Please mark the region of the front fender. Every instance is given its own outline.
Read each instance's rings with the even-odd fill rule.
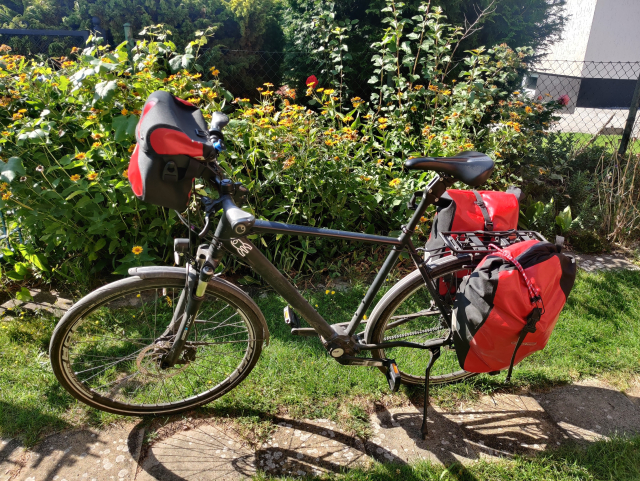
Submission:
[[[242,299],[246,306],[250,308],[262,325],[264,342],[268,347],[270,335],[265,317],[255,302],[242,290],[229,282],[214,276],[208,283],[212,288],[225,290]],[[130,276],[136,276],[142,279],[165,278],[173,278],[186,279],[187,273],[186,268],[179,267],[159,266],[150,266],[146,267],[140,267],[130,268],[128,272]]]

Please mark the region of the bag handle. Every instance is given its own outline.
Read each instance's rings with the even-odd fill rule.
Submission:
[[[493,231],[494,225],[490,216],[487,208],[480,194],[476,190],[472,190],[476,198],[475,204],[479,206],[483,216],[485,225],[484,226],[484,231]]]
[[[527,317],[527,321],[520,334],[511,358],[509,369],[505,381],[510,382],[516,355],[518,350],[522,344],[527,334],[536,332],[536,325],[544,312],[544,306],[541,299],[540,290],[528,277],[520,263],[515,259],[511,253],[493,244],[488,246],[496,251],[489,255],[494,255],[514,264],[526,283],[530,298],[530,302],[535,306],[532,311]]]

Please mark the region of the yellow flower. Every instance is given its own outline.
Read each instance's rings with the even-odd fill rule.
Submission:
[[[93,148],[97,148],[101,146],[102,144],[101,142],[97,141],[98,142],[94,142],[92,145]]]
[[[388,162],[388,166],[391,167],[393,166],[393,162]]]
[[[94,172],[91,173],[87,175],[87,179],[91,181],[95,180],[98,176],[98,174]]]
[[[334,93],[336,91],[333,89],[325,89],[324,92],[325,94],[330,95]]]
[[[82,177],[78,174],[75,174],[70,177],[70,180],[75,182],[79,180]]]
[[[124,170],[122,176],[123,174],[123,177],[127,178],[128,176],[128,169]]]
[[[220,73],[218,69],[214,68],[216,67],[214,65],[210,70],[212,76],[217,77],[219,74]]]
[[[451,90],[447,90],[449,89],[442,91],[441,93],[444,95],[449,95],[451,94]]]
[[[382,117],[378,119],[378,121],[380,124],[384,124],[388,122],[388,119],[383,117]]]
[[[140,246],[135,246],[134,248],[133,246],[132,253],[135,255],[139,255],[143,252],[143,248]]]
[[[367,320],[367,315],[364,315],[363,318],[363,320]]]
[[[22,114],[27,112],[27,109],[22,109],[18,110],[19,113],[23,113]]]
[[[2,195],[2,200],[5,201],[9,200],[12,195],[12,193],[11,192],[7,192]]]
[[[14,113],[13,116],[13,120],[18,120],[22,118],[23,117],[22,114],[18,113]]]
[[[325,293],[327,296],[330,292],[330,290],[326,290]]]
[[[389,186],[395,188],[400,185],[401,181],[399,178],[396,178],[389,182]]]
[[[11,135],[10,132],[6,131],[3,131],[2,134],[4,136],[9,136]]]
[[[425,223],[423,222],[427,222],[427,218],[423,216],[420,218],[420,222]]]
[[[131,153],[132,152],[135,150],[136,144],[133,144],[129,146],[128,151],[129,152]]]
[[[86,158],[86,154],[82,152],[81,152],[77,154],[76,153],[75,159],[82,160]]]
[[[502,157],[500,153],[499,152],[495,152],[495,156],[499,158],[500,158]]]
[[[121,110],[121,114],[125,116],[129,114],[129,111],[125,108],[124,108]]]
[[[422,85],[415,85],[414,88],[417,92],[418,91],[424,88],[424,86]]]
[[[528,113],[532,113],[533,109],[531,107],[527,106],[525,108],[525,112]]]
[[[411,107],[411,111],[415,112],[417,111],[417,107],[414,105],[412,106]]]
[[[515,91],[514,90],[513,95],[520,95],[520,92],[519,91]]]
[[[194,98],[196,97],[187,99],[188,102],[193,104],[197,104],[202,100],[199,98]]]
[[[331,291],[331,294],[334,295],[335,295],[335,291]]]
[[[438,92],[438,87],[434,85],[429,85],[428,88],[428,90],[435,92]]]

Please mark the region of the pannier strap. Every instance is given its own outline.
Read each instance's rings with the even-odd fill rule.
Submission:
[[[525,282],[529,293],[530,301],[534,306],[532,311],[527,318],[527,321],[520,334],[513,353],[505,382],[510,382],[516,355],[518,350],[522,344],[527,334],[536,332],[536,325],[543,313],[543,306],[540,291],[527,276],[522,266],[513,256],[510,252],[502,249],[494,244],[490,244],[489,247],[496,250],[491,255],[499,257],[515,265]]]
[[[492,220],[490,216],[487,208],[480,194],[475,190],[473,190],[476,200],[475,204],[479,206],[483,215],[485,224],[484,229],[486,231],[493,231],[494,226]]]

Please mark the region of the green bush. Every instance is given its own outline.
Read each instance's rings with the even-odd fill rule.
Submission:
[[[52,69],[48,63],[6,54],[1,60],[0,97],[2,199],[0,207],[12,209],[30,243],[32,254],[11,256],[13,279],[24,277],[26,263],[40,272],[51,270],[70,280],[79,278],[84,262],[96,273],[114,272],[123,274],[131,265],[168,262],[171,257],[171,238],[180,231],[173,212],[139,202],[132,193],[125,175],[139,112],[148,95],[161,88],[201,106],[207,118],[213,110],[227,110],[233,119],[228,129],[229,152],[219,160],[230,175],[250,187],[250,206],[259,218],[351,230],[384,233],[398,229],[408,216],[406,202],[413,191],[424,186],[430,175],[404,171],[403,162],[409,156],[452,155],[467,150],[480,150],[496,158],[497,170],[487,186],[498,190],[519,179],[519,170],[531,145],[541,141],[558,105],[554,102],[543,103],[504,88],[522,67],[523,55],[504,46],[470,51],[463,60],[465,69],[455,81],[444,83],[451,56],[461,32],[445,24],[442,15],[423,6],[420,15],[404,20],[396,8],[373,62],[377,69],[375,102],[347,97],[344,85],[313,85],[305,93],[265,84],[258,103],[234,97],[220,86],[213,68],[214,81],[204,82],[196,59],[207,38],[204,32],[180,54],[161,27],[146,29],[151,39],[137,43],[130,61],[124,43],[113,50],[94,45],[64,61],[61,69]],[[273,263],[292,276],[341,268],[339,263],[363,260],[369,251],[327,241],[265,237],[259,241],[269,250]],[[339,53],[330,57],[337,69],[347,59]],[[36,264],[34,254],[46,255],[47,264]],[[424,222],[416,233],[423,239],[428,233]],[[135,246],[143,247],[141,255],[131,251]],[[389,72],[393,84],[384,81]]]

